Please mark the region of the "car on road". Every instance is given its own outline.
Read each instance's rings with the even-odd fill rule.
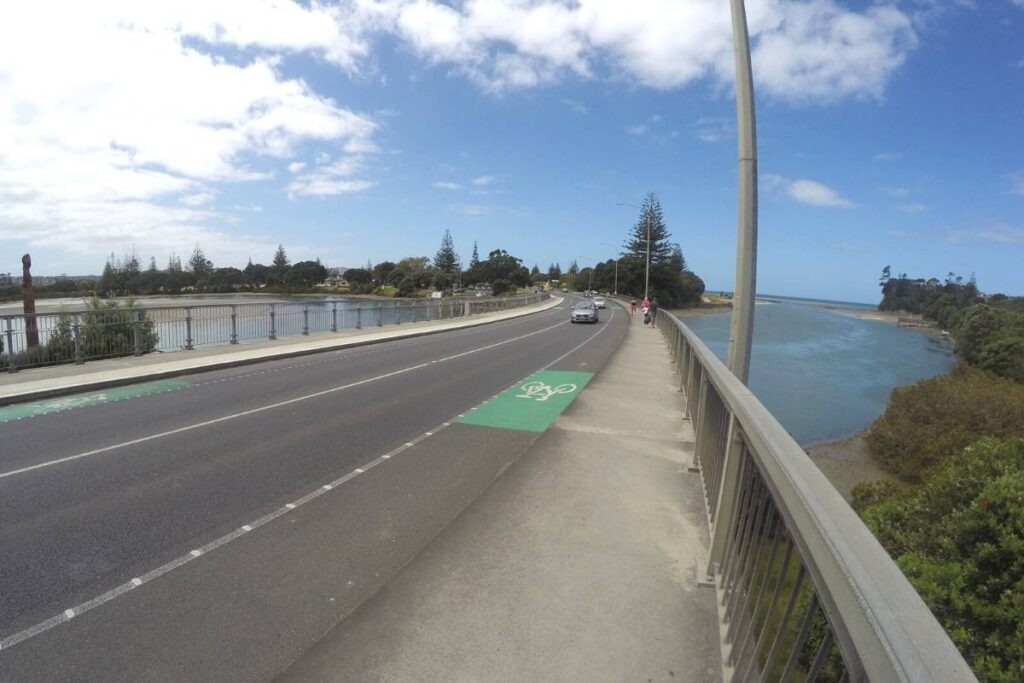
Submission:
[[[598,310],[592,301],[583,300],[575,303],[570,310],[570,319],[571,323],[583,322],[598,323]]]
[[[606,299],[602,296],[595,296],[592,300],[595,306],[599,309],[603,309],[607,308]]]

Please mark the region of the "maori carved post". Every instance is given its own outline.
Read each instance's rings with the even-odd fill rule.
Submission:
[[[31,258],[28,253],[22,256],[23,272],[22,293],[27,347],[35,347],[39,345],[39,335],[35,307],[34,293],[30,271],[31,267]]]

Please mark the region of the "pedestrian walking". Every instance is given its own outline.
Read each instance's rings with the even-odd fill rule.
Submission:
[[[658,310],[658,303],[656,298],[653,298],[650,303],[650,308],[649,308],[651,324],[652,327],[656,327],[656,318]]]
[[[635,297],[632,297],[630,303],[631,318],[635,316],[637,308],[637,301]]]

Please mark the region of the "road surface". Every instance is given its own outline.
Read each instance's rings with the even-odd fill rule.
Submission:
[[[618,347],[626,331],[626,315],[608,309],[597,326],[570,325],[565,304],[550,311],[478,328],[214,372],[107,392],[101,396],[54,399],[64,411],[31,416],[0,410],[0,681],[269,680],[389,580],[516,459]]]

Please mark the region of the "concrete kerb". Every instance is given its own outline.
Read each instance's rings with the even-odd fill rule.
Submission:
[[[11,386],[14,391],[0,394],[0,406],[113,387],[148,381],[246,365],[362,346],[400,339],[407,339],[480,326],[546,311],[559,305],[564,299],[553,296],[549,301],[517,309],[495,313],[487,313],[467,319],[449,321],[426,328],[410,329],[406,326],[391,329],[369,336],[340,338],[335,340],[307,341],[289,348],[263,349],[261,354],[240,349],[230,356],[218,356],[195,359],[190,363],[188,359],[172,359],[167,362],[171,367],[152,366],[122,370],[105,370],[73,378],[58,386],[31,387],[32,380],[25,383],[26,387],[20,390],[18,385]],[[34,384],[53,384],[57,379],[35,381]]]

